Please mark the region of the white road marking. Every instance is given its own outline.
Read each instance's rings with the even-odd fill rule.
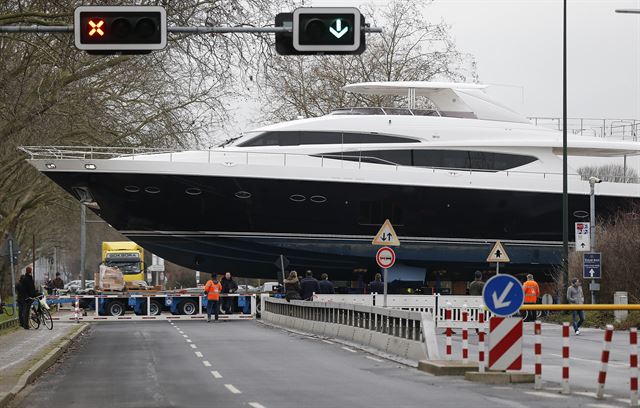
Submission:
[[[367,358],[374,361],[379,362],[383,362],[383,360],[370,356],[364,356]]]
[[[332,342],[327,340],[321,340],[324,342],[328,344],[336,344]]]
[[[196,350],[195,354],[197,357],[202,358],[203,356],[203,354],[201,352],[197,351]]]
[[[188,338],[188,335],[184,334],[183,335],[184,338]]]
[[[533,396],[541,396],[551,398],[567,398],[570,396],[556,393],[552,393],[541,391],[523,391],[525,394]]]
[[[249,402],[248,405],[254,408],[265,408],[264,406],[256,402]]]
[[[576,357],[570,357],[570,360],[573,360],[587,362],[595,364],[600,365],[602,364],[600,360],[593,360]],[[628,368],[628,364],[608,361],[608,365],[613,366],[624,368]],[[558,357],[562,357],[562,355],[558,354],[550,354],[551,356]]]
[[[221,374],[217,371],[211,371],[212,376],[217,379],[223,378]]]
[[[510,387],[498,386],[494,386],[491,388],[498,390],[509,390],[513,389]]]
[[[189,339],[186,339],[187,344],[188,343],[191,343],[193,341]]]
[[[586,404],[587,407],[600,408],[615,408],[616,406],[617,405],[602,404],[596,403]]]
[[[184,334],[184,332],[180,330],[179,331],[180,334]]]
[[[241,394],[241,391],[239,390],[231,384],[225,384],[225,386],[231,393],[236,394]]]
[[[350,352],[354,353],[358,352],[354,350],[344,346],[342,347],[341,348],[343,349]]]
[[[190,347],[194,349],[195,349],[198,347],[194,344],[190,344]]]
[[[203,365],[206,367],[211,367],[211,363],[208,361],[203,361]]]

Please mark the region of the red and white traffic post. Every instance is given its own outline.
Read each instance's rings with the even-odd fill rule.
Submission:
[[[450,326],[446,330],[446,360],[452,360],[452,330]],[[445,315],[445,320],[451,322],[452,318],[452,305],[448,300],[446,304]]]
[[[570,394],[569,377],[569,330],[570,324],[564,321],[562,329],[563,342],[562,355],[563,360],[562,365],[562,394]]]
[[[467,364],[469,359],[468,356],[468,306],[465,304],[463,305],[462,314],[462,360],[464,364]]]
[[[538,390],[542,389],[542,382],[541,378],[542,370],[542,356],[541,333],[541,322],[536,320],[534,324],[535,340],[534,351],[535,349],[535,366],[534,389]]]
[[[501,371],[508,370],[522,370],[522,349],[523,323],[521,318],[501,317],[495,316],[490,318],[489,353],[489,369]]]
[[[478,345],[479,367],[479,373],[485,373],[485,331],[484,314],[484,310],[480,310],[478,317],[479,328],[478,331]]]
[[[601,356],[601,368],[598,375],[598,383],[596,395],[597,399],[602,399],[604,396],[604,387],[606,380],[606,376],[610,352],[610,346],[612,338],[613,332],[613,325],[607,325],[605,330],[602,353]]]
[[[637,342],[638,338],[637,333],[637,328],[631,328],[630,331],[630,399],[630,407],[638,407],[638,349]]]

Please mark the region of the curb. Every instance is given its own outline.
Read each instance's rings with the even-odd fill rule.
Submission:
[[[27,385],[31,383],[47,369],[53,365],[58,359],[69,347],[71,343],[89,327],[89,324],[84,324],[79,328],[63,337],[63,342],[48,353],[25,372],[22,374],[17,383],[8,393],[0,394],[0,408],[8,407],[9,403],[15,398],[15,396],[25,389]]]

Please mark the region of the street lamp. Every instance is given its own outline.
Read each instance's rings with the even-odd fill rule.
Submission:
[[[599,178],[594,176],[589,177],[590,191],[590,240],[591,252],[595,252],[595,184],[601,183],[603,181]],[[596,298],[594,290],[590,290],[591,294],[591,303],[596,305]],[[593,285],[593,278],[591,282]]]

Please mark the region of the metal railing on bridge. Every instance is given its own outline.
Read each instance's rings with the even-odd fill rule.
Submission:
[[[586,118],[567,118],[568,125],[567,126],[568,133],[575,135],[617,139],[629,141],[638,141],[640,136],[640,119],[608,119]],[[528,117],[537,126],[554,129],[560,131],[562,130],[563,120],[561,117]]]

